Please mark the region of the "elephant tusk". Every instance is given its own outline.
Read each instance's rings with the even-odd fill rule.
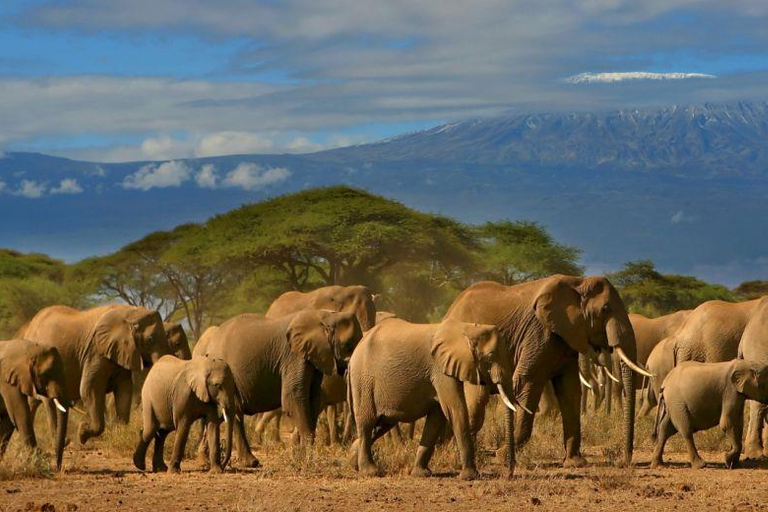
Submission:
[[[616,347],[615,350],[621,359],[629,368],[638,373],[647,377],[651,378],[655,377],[653,374],[642,368],[630,360],[621,347]]]
[[[592,387],[582,374],[583,373],[579,372],[579,377],[581,384],[587,388],[587,389],[591,390],[593,389]]]
[[[54,398],[53,401],[56,407],[63,413],[67,413],[67,409],[62,405],[58,399],[59,398]]]
[[[226,412],[227,411],[222,409],[223,419],[224,423],[228,423],[228,417]]]
[[[617,383],[620,383],[619,379],[616,378],[607,368],[603,367],[603,370],[607,375],[610,379]]]
[[[517,410],[510,399],[509,399],[505,393],[501,384],[497,384],[497,387],[503,402],[511,411],[516,412]]]
[[[72,410],[83,416],[87,416],[87,413],[84,411],[72,405],[70,408]]]
[[[516,403],[528,414],[533,416],[534,414],[533,412],[520,402],[521,401],[516,400]],[[537,411],[538,413],[538,409],[537,407]]]

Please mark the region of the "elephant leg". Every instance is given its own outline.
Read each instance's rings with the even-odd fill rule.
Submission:
[[[2,459],[7,448],[9,442],[14,430],[14,426],[10,418],[6,415],[0,415],[0,459]]]
[[[283,414],[281,409],[277,409],[275,410],[266,412],[259,415],[255,428],[255,432],[258,442],[263,443],[264,441],[264,434],[266,431],[269,424],[274,420],[276,428],[273,432],[272,442],[280,442],[280,432],[282,416]]]
[[[563,436],[565,452],[564,467],[583,467],[587,462],[582,456],[580,452],[581,437],[579,408],[581,389],[578,374],[578,364],[568,365],[563,374],[553,379],[553,385],[559,404],[563,426]]]
[[[239,414],[235,420],[236,422],[235,435],[237,444],[238,458],[238,463],[240,467],[247,468],[252,468],[259,467],[260,464],[258,460],[251,451],[249,443],[247,439],[244,423],[244,414]]]
[[[731,449],[725,454],[725,464],[727,468],[732,469],[738,467],[742,448],[743,426],[743,409],[739,415],[731,421],[727,428],[723,429],[725,434],[731,445]]]
[[[125,371],[119,374],[114,384],[114,397],[116,417],[118,422],[122,424],[128,424],[130,417],[131,407],[133,392],[133,388],[131,372]]]
[[[367,476],[374,476],[378,473],[378,469],[375,464],[372,453],[373,433],[375,426],[375,418],[369,417],[358,417],[356,413],[357,427],[357,439],[353,445],[352,449],[353,453],[356,446],[357,450],[357,469],[360,474]]]
[[[337,415],[336,404],[329,404],[326,409],[326,413],[328,425],[329,435],[328,445],[335,444],[339,444],[340,441],[338,435]]]
[[[464,388],[469,417],[471,431],[475,436],[480,430],[484,423],[485,414],[486,408],[490,398],[490,392],[487,387],[474,385],[465,383]]]
[[[440,407],[436,406],[427,415],[425,424],[417,451],[415,462],[410,474],[413,476],[430,476],[431,472],[428,467],[429,463],[434,452],[435,446],[440,436],[445,430],[447,420]]]
[[[605,404],[605,408],[606,414],[610,416],[612,411],[612,407],[613,397],[615,386],[615,382],[609,379],[606,383]]]
[[[344,426],[343,436],[342,441],[346,443],[352,439],[352,435],[354,427],[353,414],[352,416],[348,403],[344,402],[345,417]]]
[[[651,462],[651,468],[655,468],[659,466],[663,465],[663,454],[666,443],[669,438],[677,432],[668,413],[665,410],[658,422],[656,429],[656,442],[654,451]]]
[[[79,440],[81,444],[85,444],[90,438],[99,436],[103,433],[105,426],[105,401],[108,377],[104,375],[104,372],[88,368],[83,373],[80,392],[88,417],[88,418],[81,423],[79,429]]]
[[[150,443],[152,442],[158,429],[158,426],[152,414],[150,407],[146,406],[143,411],[143,423],[139,441],[133,457],[135,467],[142,471],[146,470],[146,453]]]
[[[412,440],[414,438],[415,432],[415,427],[416,423],[415,421],[407,424],[407,426],[405,430],[405,435],[408,439]],[[471,426],[470,429],[471,431]]]
[[[403,443],[403,436],[399,424],[396,424],[391,430],[390,428],[388,439],[396,443]]]
[[[166,439],[170,431],[163,429],[158,429],[155,434],[153,460],[153,472],[164,472],[168,470],[168,466],[164,463],[164,448]]]
[[[184,455],[184,452],[188,438],[191,425],[192,422],[185,416],[178,420],[176,431],[176,435],[172,453],[171,463],[169,469],[170,473],[179,473],[181,470],[180,465]],[[209,433],[214,430],[213,424],[209,424]]]
[[[32,450],[37,449],[37,444],[32,417],[26,396],[14,389],[13,392],[4,394],[2,398],[5,402],[6,410],[12,424],[19,433],[23,445]]]
[[[210,472],[215,473],[220,473],[224,471],[221,466],[220,453],[220,425],[217,419],[210,418],[212,419],[208,423],[207,439],[209,448],[209,454]]]
[[[755,401],[749,400],[749,422],[747,431],[745,457],[752,459],[757,459],[762,457],[763,453],[762,437],[763,427],[763,418],[767,407]]]
[[[468,413],[462,387],[452,379],[438,383],[437,392],[442,412],[451,428],[456,441],[462,466],[460,478],[464,480],[471,480],[477,478],[478,474],[476,466],[473,436],[469,428]]]
[[[580,404],[580,410],[582,415],[586,415],[587,411],[588,394],[586,389],[582,389]]]
[[[656,401],[655,396],[652,385],[649,381],[647,385],[642,391],[643,401],[642,406],[638,414],[641,418],[647,416],[656,405]]]
[[[55,436],[57,429],[57,410],[52,400],[48,399],[44,399],[42,403],[45,408],[47,422],[49,427],[49,431]],[[32,400],[28,402],[30,405],[30,413],[32,416],[34,422],[35,413],[41,402],[37,400]],[[36,404],[33,407],[32,403]]]
[[[208,450],[208,445],[205,441],[207,438],[207,421],[205,417],[202,417],[199,422],[201,426],[200,436],[198,440],[197,455],[198,460],[204,464],[208,461],[209,457]]]

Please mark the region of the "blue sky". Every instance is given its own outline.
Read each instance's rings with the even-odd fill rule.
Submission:
[[[768,99],[768,3],[763,0],[700,1],[558,0],[537,3],[503,0],[449,1],[288,0],[284,1],[126,0],[5,0],[0,6],[0,149],[38,151],[101,161],[143,160],[239,153],[303,152],[374,140],[460,118],[495,115],[514,110],[539,111],[619,108],[663,104]],[[568,77],[590,73],[588,80],[568,81]]]

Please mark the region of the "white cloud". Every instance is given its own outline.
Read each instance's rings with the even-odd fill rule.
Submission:
[[[76,179],[69,178],[61,180],[61,181],[58,187],[52,188],[50,191],[51,194],[78,194],[84,191],[81,185],[77,181]]]
[[[45,193],[47,188],[45,184],[31,180],[22,180],[18,188],[14,193],[16,195],[32,199],[37,199],[42,197]]]
[[[307,153],[312,152],[319,151],[325,148],[325,146],[316,142],[312,141],[306,137],[301,136],[296,138],[288,143],[285,147],[285,151],[293,153]]]
[[[1,180],[0,181],[0,192],[3,192],[6,188],[7,187],[6,183]]]
[[[122,184],[123,188],[130,189],[138,189],[146,191],[154,188],[177,187],[186,181],[190,179],[191,171],[185,163],[180,161],[169,161],[159,165],[153,164],[148,164],[142,167],[135,173],[126,177]]]
[[[218,176],[216,172],[215,166],[211,164],[205,164],[195,176],[195,180],[197,184],[200,188],[216,189],[218,181]]]
[[[688,223],[692,223],[697,222],[701,218],[697,215],[693,215],[687,214],[684,210],[680,210],[671,215],[670,222],[673,224]]]
[[[571,84],[594,83],[614,83],[627,81],[646,80],[674,80],[697,79],[711,79],[718,78],[714,75],[701,73],[691,73],[671,72],[667,73],[645,72],[612,72],[594,73],[586,72],[568,77],[564,81]]]
[[[242,162],[234,169],[228,173],[222,182],[222,186],[229,187],[238,187],[247,190],[255,190],[265,186],[281,182],[287,179],[292,173],[285,167],[265,169],[255,164]]]
[[[196,157],[212,156],[263,153],[272,151],[276,144],[271,140],[255,133],[232,131],[223,131],[204,136],[197,144],[194,151]]]

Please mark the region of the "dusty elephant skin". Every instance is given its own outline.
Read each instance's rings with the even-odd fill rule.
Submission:
[[[586,463],[581,454],[580,396],[578,353],[615,351],[622,355],[622,377],[627,394],[634,397],[636,380],[632,369],[642,371],[636,364],[636,342],[626,309],[618,293],[607,279],[600,277],[576,277],[556,275],[544,279],[513,286],[506,286],[493,282],[479,282],[461,293],[451,306],[445,317],[447,319],[496,325],[501,335],[509,345],[515,368],[513,380],[516,399],[530,411],[535,412],[544,386],[551,380],[559,403],[563,424],[566,466],[580,466]],[[472,430],[477,433],[483,424],[485,408],[491,389],[467,383],[465,387]],[[625,463],[631,463],[634,439],[634,400],[626,400],[624,410],[624,449]],[[515,438],[518,447],[529,441],[535,414],[519,412],[516,419]]]
[[[698,469],[705,465],[694,444],[693,433],[720,425],[731,445],[731,450],[725,454],[725,466],[732,469],[738,465],[742,447],[744,407],[746,398],[768,404],[768,366],[750,361],[738,360],[716,363],[684,362],[675,367],[666,378],[661,389],[654,434],[657,439],[651,467],[661,466],[664,448],[668,438],[678,431],[683,438],[687,446],[691,467]]]
[[[321,309],[340,312],[354,313],[364,332],[371,329],[379,318],[375,305],[374,296],[367,287],[359,285],[344,286],[335,285],[318,288],[309,292],[288,291],[282,294],[272,302],[265,315],[269,318],[277,318],[306,309]],[[338,442],[339,438],[336,426],[336,415],[335,404],[342,402],[346,399],[346,388],[342,377],[324,376],[323,385],[322,407],[328,415],[329,434],[330,442]],[[273,421],[277,423],[275,432],[279,432],[282,413],[280,409],[261,414],[256,427],[256,435],[261,438],[268,424]],[[351,435],[351,424],[347,422],[344,429],[344,437]]]
[[[768,297],[763,297],[759,302],[758,306],[744,330],[739,346],[739,357],[762,364],[768,364]],[[750,409],[749,418],[749,426],[746,438],[746,456],[750,458],[759,458],[768,453],[768,447],[764,447],[762,436],[764,427],[768,414],[768,406],[758,401],[748,400]]]
[[[132,395],[132,373],[152,364],[170,351],[160,315],[156,312],[145,308],[120,305],[107,305],[84,311],[80,311],[64,306],[54,306],[43,309],[30,321],[23,335],[25,339],[47,343],[57,348],[63,361],[67,394],[71,400],[83,399],[87,415],[79,426],[79,442],[84,443],[89,439],[102,434],[105,426],[105,395],[113,391],[118,420],[127,424],[130,415]],[[53,428],[55,428],[55,407],[51,400],[44,399]]]
[[[19,339],[0,342],[0,459],[2,459],[14,430],[18,431],[23,444],[31,449],[37,449],[37,441],[34,429],[34,416],[30,408],[30,399],[41,396],[51,400],[55,404],[57,416],[57,429],[50,431],[55,434],[55,454],[57,470],[61,470],[64,446],[67,432],[68,410],[70,399],[65,387],[64,369],[61,357],[57,349],[49,345]]]
[[[475,452],[462,383],[497,385],[504,397],[513,396],[511,362],[506,344],[493,325],[478,325],[448,320],[440,324],[415,324],[392,318],[368,332],[352,356],[349,369],[349,399],[357,427],[357,438],[350,451],[350,457],[361,474],[373,475],[378,473],[371,451],[372,444],[400,422],[412,422],[426,415],[426,421],[411,475],[426,476],[430,474],[428,465],[439,437],[445,430],[446,420],[450,423],[459,448],[462,468],[460,478],[473,480],[477,475]]]
[[[279,408],[290,416],[302,438],[313,439],[321,402],[320,389],[323,375],[343,375],[353,350],[363,335],[355,314],[310,309],[276,319],[265,318],[260,315],[247,314],[237,316],[206,332],[192,355],[206,355],[224,360],[231,368],[242,409],[238,414],[236,435],[239,464],[243,466],[259,465],[249,448],[242,417]]]
[[[180,472],[180,466],[191,425],[200,418],[206,418],[211,472],[221,472],[228,462],[231,454],[233,423],[235,417],[236,394],[234,380],[229,366],[222,360],[199,356],[187,361],[169,355],[161,358],[150,370],[142,390],[142,430],[139,443],[134,454],[134,465],[144,471],[146,452],[149,445],[154,439],[153,472],[168,470],[163,460],[163,448],[166,437],[171,431],[177,431],[170,468],[171,472]],[[219,410],[226,424],[226,440],[224,461],[219,461]]]

